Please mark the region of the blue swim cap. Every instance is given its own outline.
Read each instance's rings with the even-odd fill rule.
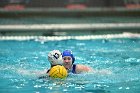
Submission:
[[[74,63],[75,59],[75,58],[72,53],[72,51],[68,50],[64,50],[62,54],[62,57],[69,56],[72,58],[72,63]]]

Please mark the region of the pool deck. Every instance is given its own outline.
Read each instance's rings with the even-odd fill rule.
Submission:
[[[33,35],[42,36],[51,36],[62,35],[60,36],[71,34],[76,34],[78,35],[79,33],[86,34],[97,34],[109,32],[109,33],[114,31],[117,32],[140,32],[140,23],[138,19],[138,22],[132,21],[134,22],[118,22],[104,23],[106,22],[100,23],[76,23],[66,23],[68,24],[62,23],[61,22],[58,24],[45,23],[21,24],[10,24],[15,21],[13,21],[9,24],[0,24],[0,36],[15,36],[28,35],[35,36]],[[121,7],[117,8],[95,8],[77,9],[68,9],[60,8],[56,9],[52,8],[35,8],[37,9],[31,8],[20,10],[14,10],[0,9],[0,18],[13,18],[12,20],[14,19],[23,18],[27,17],[32,18],[32,16],[41,17],[65,17],[63,18],[70,17],[94,17],[105,17],[103,16],[110,17],[135,17],[139,18],[140,16],[140,8],[135,9],[133,8],[124,8]],[[40,19],[39,22],[41,22]]]
[[[95,7],[93,8],[89,8],[79,9],[75,9],[59,8],[27,8],[20,10],[22,9],[16,10],[8,9],[0,8],[0,17],[15,17],[24,16],[22,17],[27,16],[34,16],[32,15],[41,16],[59,16],[63,17],[62,16],[66,17],[75,16],[80,16],[78,17],[83,16],[138,16],[139,18],[140,14],[140,8],[129,8],[121,7],[117,7],[105,8],[107,7],[99,8]]]
[[[66,30],[64,31],[71,30],[99,30],[114,29],[140,29],[140,23],[89,23],[85,24],[26,24],[20,25],[22,24],[16,25],[0,25],[0,30],[5,31],[9,30],[7,31],[14,30],[12,31],[18,30],[22,31],[23,30],[46,30],[46,31],[51,30]]]

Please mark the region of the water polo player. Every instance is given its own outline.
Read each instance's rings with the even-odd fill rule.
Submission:
[[[92,68],[89,67],[81,64],[74,64],[75,60],[75,58],[73,54],[72,55],[72,51],[68,50],[64,50],[62,54],[63,62],[63,66],[69,71],[67,72],[71,72],[75,74],[76,74],[84,72],[88,72],[92,71]]]
[[[58,65],[62,65],[62,63],[63,61],[61,52],[58,50],[53,50],[49,52],[48,55],[48,61],[50,62],[51,68],[46,71],[46,70],[42,72],[42,76],[38,77],[41,79],[42,78],[46,78],[46,74],[47,76],[49,72],[52,67]]]

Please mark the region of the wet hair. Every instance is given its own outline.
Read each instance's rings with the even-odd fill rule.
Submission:
[[[72,65],[74,63],[75,59],[74,54],[73,56],[72,51],[68,50],[64,50],[62,54],[62,57],[69,56],[72,58]]]

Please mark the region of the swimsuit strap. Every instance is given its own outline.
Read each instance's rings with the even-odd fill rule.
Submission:
[[[48,69],[46,73],[49,73],[50,69]]]
[[[72,70],[72,74],[73,72],[75,75],[76,71],[76,64],[73,64]]]

